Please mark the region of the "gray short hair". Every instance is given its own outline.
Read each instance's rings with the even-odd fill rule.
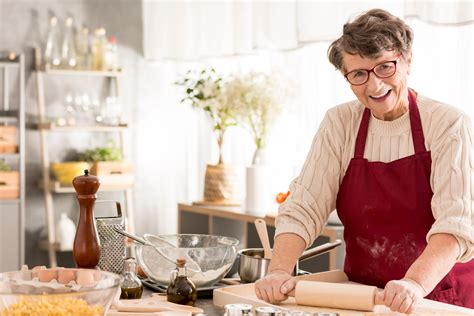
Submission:
[[[343,53],[347,53],[353,55],[357,54],[363,57],[376,58],[384,51],[396,51],[400,53],[405,57],[411,50],[413,39],[413,31],[403,20],[382,9],[372,9],[359,16],[352,22],[346,23],[343,28],[343,35],[332,43],[329,47],[328,52],[329,61],[339,70],[345,70],[343,63]]]

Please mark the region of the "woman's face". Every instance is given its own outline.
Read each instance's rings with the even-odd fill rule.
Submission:
[[[407,78],[410,70],[411,60],[411,52],[405,59],[398,52],[392,51],[384,51],[379,57],[374,59],[361,57],[360,55],[351,55],[343,52],[343,63],[345,67],[345,73],[360,69],[370,70],[375,66],[383,62],[397,60],[396,71],[394,75],[387,78],[379,78],[372,72],[369,73],[369,78],[367,82],[361,85],[356,86],[351,84],[351,89],[361,103],[371,110],[374,116],[382,120],[393,120],[404,114],[408,108],[408,101]]]

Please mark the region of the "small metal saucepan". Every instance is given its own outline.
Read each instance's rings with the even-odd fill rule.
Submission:
[[[270,260],[268,259],[264,259],[264,252],[262,248],[249,248],[247,249],[243,249],[238,252],[240,261],[239,266],[239,273],[242,283],[251,283],[262,278],[266,275]],[[342,240],[337,240],[333,242],[321,245],[305,251],[299,258],[298,262],[323,254],[342,244]]]

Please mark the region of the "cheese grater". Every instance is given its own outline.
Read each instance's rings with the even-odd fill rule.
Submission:
[[[115,227],[125,231],[125,220],[122,215],[121,204],[116,201],[104,201],[96,201],[96,203],[109,202],[114,202],[116,205],[117,216],[107,217],[95,217],[96,225],[100,241],[101,251],[98,267],[102,270],[112,272],[117,274],[121,274],[123,267],[123,261],[125,257],[125,237],[117,233],[113,228]]]

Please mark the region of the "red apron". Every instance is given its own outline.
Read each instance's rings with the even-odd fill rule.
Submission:
[[[339,190],[336,205],[338,214],[344,226],[344,237],[346,244],[346,254],[344,270],[351,281],[372,285],[383,288],[388,281],[403,278],[407,270],[420,255],[427,245],[426,236],[434,221],[431,208],[432,191],[430,185],[431,161],[430,151],[426,151],[420,116],[413,93],[409,90],[409,115],[415,154],[388,163],[378,162],[371,162],[363,158],[371,110],[365,108],[357,136],[354,156],[351,160]],[[464,264],[457,263],[426,298],[466,307],[474,308],[474,260]]]

